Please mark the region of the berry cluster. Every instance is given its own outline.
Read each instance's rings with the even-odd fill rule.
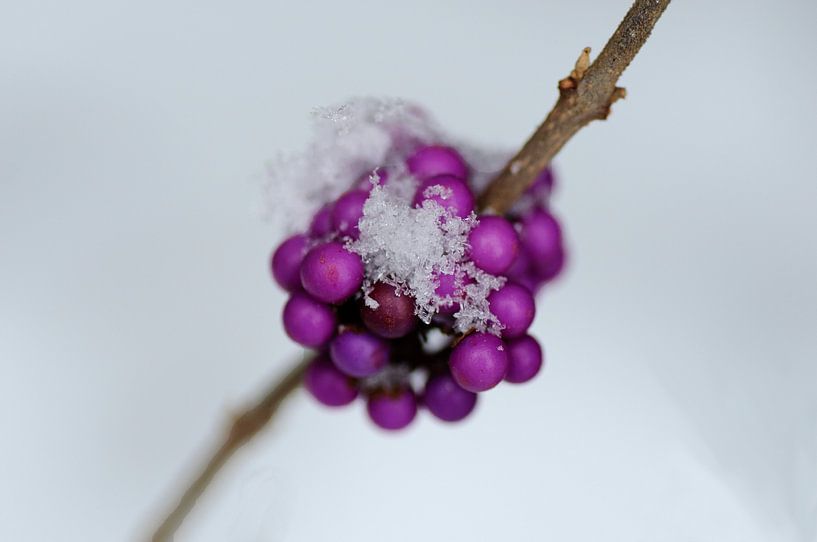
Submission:
[[[349,190],[317,211],[306,233],[290,236],[275,251],[270,262],[274,279],[291,294],[283,312],[284,327],[291,340],[318,351],[305,376],[305,386],[318,401],[329,406],[348,405],[360,395],[366,398],[369,417],[381,428],[395,430],[409,425],[421,404],[440,420],[452,422],[465,418],[475,407],[478,395],[502,382],[523,383],[534,377],[543,365],[543,353],[538,341],[526,333],[535,316],[535,293],[562,270],[565,256],[560,225],[547,206],[554,179],[549,169],[543,172],[509,216],[476,215],[470,168],[457,150],[442,145],[422,145],[394,163],[363,172]],[[422,236],[412,249],[410,236]]]

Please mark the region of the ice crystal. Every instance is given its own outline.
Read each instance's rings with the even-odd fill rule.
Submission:
[[[337,106],[314,109],[312,143],[301,153],[280,156],[268,164],[266,187],[269,215],[279,228],[290,231],[303,230],[316,210],[367,177],[374,187],[364,207],[364,216],[359,223],[360,235],[357,241],[349,241],[350,248],[362,256],[366,265],[366,280],[364,284],[364,303],[377,305],[367,294],[375,282],[382,281],[397,287],[399,292],[414,297],[419,317],[428,324],[443,303],[456,302],[461,307],[454,317],[454,328],[462,332],[473,329],[498,333],[501,327],[489,310],[487,296],[505,281],[477,269],[466,257],[468,234],[477,222],[475,214],[463,219],[455,216],[433,201],[426,201],[417,209],[411,204],[419,182],[407,173],[404,165],[406,156],[419,146],[426,144],[447,144],[458,148],[471,168],[470,187],[478,193],[509,157],[509,153],[478,148],[445,134],[419,106],[396,99],[359,98]],[[459,288],[454,296],[442,297],[435,293],[437,273],[455,274]],[[432,185],[426,191],[426,196],[450,197],[450,189]],[[382,187],[376,170],[381,167],[388,168],[389,178]]]
[[[476,268],[466,257],[468,234],[478,221],[475,215],[459,218],[432,200],[425,200],[421,206],[413,207],[405,186],[416,187],[416,180],[404,173],[389,178],[387,186],[375,186],[364,207],[364,215],[359,223],[360,237],[350,244],[350,249],[361,256],[366,266],[366,279],[363,292],[368,292],[375,282],[384,282],[395,286],[401,294],[414,297],[418,318],[429,324],[441,304],[451,301],[459,303],[460,309],[454,316],[455,328],[460,331],[474,330],[499,332],[499,324],[490,312],[487,301],[488,294],[502,285],[503,279],[488,274]],[[462,287],[457,295],[443,297],[435,293],[438,283],[436,277],[440,273],[456,275]],[[376,302],[366,295],[363,301],[376,309]]]

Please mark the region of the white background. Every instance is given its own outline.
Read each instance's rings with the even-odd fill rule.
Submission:
[[[561,184],[555,206],[565,220],[572,258],[566,278],[542,296],[534,331],[546,345],[549,366],[529,386],[503,386],[485,396],[475,417],[459,427],[442,426],[425,415],[404,435],[383,435],[366,422],[361,406],[330,413],[299,392],[276,425],[232,463],[183,530],[182,540],[228,541],[403,540],[813,541],[817,539],[817,173],[816,4],[802,1],[688,0],[671,5],[655,34],[622,81],[630,94],[609,119],[583,130],[557,158]],[[267,255],[281,235],[259,219],[263,162],[279,150],[297,150],[308,140],[308,110],[361,94],[402,96],[423,103],[453,132],[481,143],[515,147],[524,140],[554,102],[556,81],[567,73],[583,45],[599,50],[629,5],[629,0],[345,2],[1,1],[0,13],[0,539],[10,541],[105,541],[139,539],[234,409],[299,355],[278,324],[284,297],[267,276]]]

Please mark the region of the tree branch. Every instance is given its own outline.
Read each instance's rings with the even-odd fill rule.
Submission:
[[[265,427],[274,416],[285,399],[298,388],[311,358],[307,358],[295,366],[282,379],[273,381],[265,393],[252,405],[234,418],[226,433],[223,441],[207,461],[196,478],[190,485],[152,536],[152,542],[163,542],[172,540],[174,534],[216,475],[235,452]]]
[[[593,120],[608,118],[611,104],[625,96],[625,90],[616,86],[618,78],[635,56],[671,0],[636,0],[622,22],[592,65],[589,60],[589,48],[584,49],[570,75],[559,82],[560,95],[555,106],[542,124],[479,198],[480,209],[504,214],[564,145],[579,129]],[[273,383],[265,394],[244,412],[235,418],[223,441],[153,535],[152,542],[168,542],[215,476],[235,452],[265,427],[277,412],[282,402],[299,386],[309,360],[297,364],[282,380]]]
[[[593,63],[589,64],[589,48],[584,49],[570,75],[559,82],[559,97],[555,105],[544,121],[516,155],[512,158],[501,172],[488,186],[479,199],[479,209],[500,214],[507,212],[551,160],[572,136],[591,121],[606,119],[610,112],[610,106],[626,94],[624,89],[616,86],[619,77],[633,59],[647,39],[656,23],[671,0],[636,0],[611,38]]]

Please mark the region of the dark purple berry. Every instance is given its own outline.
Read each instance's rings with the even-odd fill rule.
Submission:
[[[493,275],[501,275],[513,264],[519,249],[519,242],[517,234],[512,224],[504,218],[497,216],[481,216],[479,222],[469,234],[470,257],[477,267]]]
[[[384,338],[397,338],[405,336],[416,328],[415,305],[413,299],[405,294],[398,295],[395,287],[384,283],[376,283],[368,296],[378,303],[378,307],[374,309],[364,304],[361,309],[361,315],[364,323],[369,330]]]
[[[333,309],[327,305],[315,300],[305,293],[296,291],[290,298],[284,307],[283,316],[283,323],[286,332],[291,339],[304,346],[312,348],[318,348],[326,344],[334,334],[336,326],[336,317]]]
[[[453,349],[449,361],[449,365],[453,377],[460,386],[468,391],[479,392],[493,388],[504,378],[508,365],[508,357],[502,340],[495,336],[487,333],[472,333],[461,340]]]
[[[502,331],[503,338],[512,338],[524,335],[532,323],[535,316],[535,302],[531,292],[527,288],[512,282],[507,282],[503,287],[491,293],[488,297],[490,311],[504,327]]]
[[[433,415],[444,421],[451,422],[462,420],[472,412],[477,402],[477,394],[462,388],[453,378],[450,374],[443,374],[429,378],[423,394],[423,403]]]
[[[407,160],[407,165],[410,172],[421,181],[433,176],[445,174],[455,176],[465,180],[468,176],[468,167],[464,160],[456,150],[450,147],[442,146],[427,146],[417,149]]]
[[[367,331],[359,331],[347,328],[334,338],[330,344],[330,356],[335,365],[344,373],[350,376],[359,378],[373,375],[380,371],[388,362],[390,351],[389,342]]]
[[[302,262],[300,274],[302,284],[305,290],[317,299],[326,303],[339,303],[349,298],[359,289],[362,283],[364,274],[364,267],[361,258],[356,254],[349,252],[340,242],[329,242],[314,247],[307,253]]]
[[[271,261],[271,268],[274,278],[281,287],[288,291],[298,291],[301,287],[300,272],[300,268],[302,260],[306,251],[307,239],[306,235],[294,235],[280,244],[273,254]]]
[[[328,360],[326,356],[322,355],[314,359],[308,367],[304,376],[304,386],[319,402],[327,406],[336,407],[347,405],[357,397],[358,391],[350,377],[342,373]]]
[[[543,352],[537,340],[529,335],[525,335],[521,337],[507,341],[506,344],[508,352],[509,363],[507,372],[505,376],[505,381],[513,383],[523,383],[529,381],[538,373],[542,366],[543,362]]]
[[[417,414],[417,402],[414,393],[409,388],[393,392],[378,392],[371,395],[367,403],[367,410],[370,417],[375,424],[386,430],[398,430],[408,426]]]

